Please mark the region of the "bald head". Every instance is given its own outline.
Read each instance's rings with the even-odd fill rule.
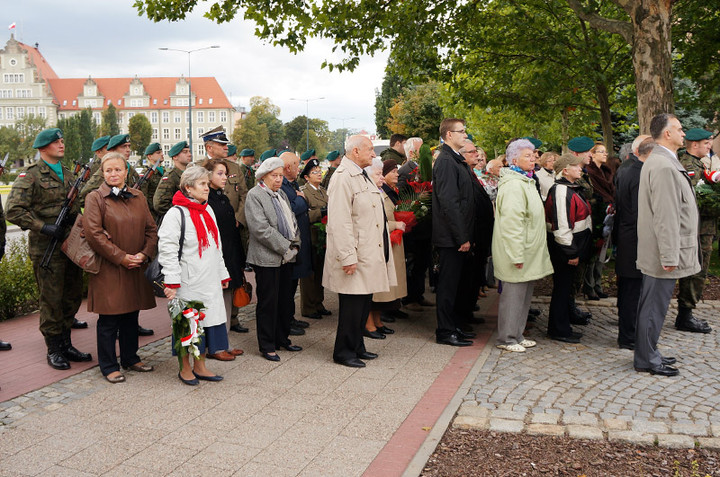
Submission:
[[[487,163],[486,169],[488,173],[494,176],[499,176],[500,172],[500,170],[503,166],[502,160],[498,159],[493,159]]]
[[[284,165],[283,172],[284,176],[288,181],[292,181],[296,180],[299,172],[299,167],[300,159],[295,153],[287,151],[279,156],[283,161]]]
[[[632,153],[637,157],[639,157],[639,152],[638,152],[640,144],[647,139],[652,137],[649,135],[639,135],[633,142],[631,148]]]

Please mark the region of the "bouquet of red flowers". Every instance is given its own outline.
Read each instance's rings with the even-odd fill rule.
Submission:
[[[201,356],[197,346],[200,342],[201,337],[204,333],[202,322],[206,316],[202,310],[206,309],[202,302],[195,300],[186,301],[178,298],[174,298],[168,302],[168,307],[172,322],[172,334],[174,338],[174,349],[176,352],[180,366],[182,366],[182,358],[190,353],[197,359]]]
[[[316,237],[313,244],[316,248],[319,255],[324,256],[327,246],[327,231],[326,233],[327,221],[328,220],[327,216],[322,217],[321,221],[313,223],[312,226],[316,232]]]

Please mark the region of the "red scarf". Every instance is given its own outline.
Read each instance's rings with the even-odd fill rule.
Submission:
[[[191,200],[184,195],[181,191],[177,191],[173,197],[172,202],[175,205],[186,207],[189,211],[192,222],[196,230],[198,242],[199,255],[202,257],[202,251],[210,247],[207,231],[209,230],[213,237],[216,243],[216,247],[219,248],[218,229],[212,217],[207,211],[207,203],[200,204]],[[204,219],[205,225],[201,218],[201,214]]]

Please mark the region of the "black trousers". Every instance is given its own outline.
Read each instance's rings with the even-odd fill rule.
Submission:
[[[339,310],[337,331],[333,354],[334,361],[345,361],[351,359],[358,358],[359,354],[366,351],[364,343],[363,334],[366,322],[371,306],[372,294],[360,295],[339,294]]]
[[[290,345],[289,335],[291,319],[294,307],[294,290],[293,283],[297,286],[297,280],[291,280],[292,264],[285,264],[278,267],[264,267],[253,265],[256,281],[256,289],[258,302],[256,309],[257,335],[260,353],[270,353],[282,346]]]
[[[553,240],[549,245],[550,258],[554,269],[553,278],[553,288],[549,310],[548,327],[548,334],[552,336],[567,337],[571,336],[572,330],[570,323],[570,319],[573,314],[574,302],[573,287],[578,267],[569,265],[567,255],[562,252],[554,243],[552,236],[548,234],[548,241]]]
[[[100,314],[97,324],[97,338],[98,360],[101,372],[105,376],[120,369],[118,364],[115,343],[119,333],[120,358],[122,366],[129,367],[141,361],[137,354],[138,348],[138,322],[139,310],[127,313],[114,315]]]
[[[636,325],[638,309],[638,305],[642,289],[642,278],[625,277],[617,275],[617,280],[618,287],[617,296],[618,318],[618,344],[624,344],[631,345],[635,343]]]
[[[466,310],[471,298],[474,304],[474,297],[467,296],[473,287],[471,274],[473,261],[470,252],[459,252],[455,247],[438,247],[440,264],[438,282],[436,287],[437,301],[437,321],[436,338],[443,339],[453,334],[461,323],[458,313]],[[472,313],[472,307],[469,312]]]
[[[403,298],[403,303],[413,303],[422,301],[425,290],[425,284],[426,274],[431,264],[432,258],[432,245],[430,239],[423,239],[417,240],[409,238],[404,238],[406,265],[407,297]]]

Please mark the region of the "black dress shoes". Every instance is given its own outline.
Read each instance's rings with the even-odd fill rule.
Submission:
[[[635,347],[634,343],[626,343],[618,342],[618,346],[620,349],[633,350],[635,349]]]
[[[661,363],[664,365],[672,365],[676,363],[677,362],[676,358],[672,357],[662,357],[661,359]]]
[[[298,336],[305,335],[306,333],[304,329],[291,326],[289,333],[289,335],[294,336]]]
[[[395,332],[394,330],[387,327],[388,326],[383,325],[383,326],[377,328],[377,332],[378,331],[383,334],[387,335],[388,334],[394,334]]]
[[[539,309],[534,308],[530,308],[528,312],[531,315],[538,316],[541,314],[541,310]]]
[[[676,320],[675,326],[677,330],[682,331],[700,333],[709,333],[713,330],[707,323],[702,321],[691,315],[689,317],[683,320]]]
[[[456,334],[460,339],[465,340],[470,340],[476,338],[477,334],[474,332],[468,332],[457,329]]]
[[[288,351],[293,352],[298,352],[302,350],[303,349],[302,347],[298,345],[294,345],[290,344],[291,345],[282,346],[280,347]]]
[[[73,318],[73,322],[71,326],[72,329],[83,329],[88,328],[88,326],[87,322],[81,321],[76,318]]]
[[[207,381],[216,382],[222,381],[224,378],[221,376],[217,375],[211,376],[205,376],[196,374],[193,370],[193,372],[194,376],[199,380],[203,380]]]
[[[245,272],[253,272],[253,268],[249,265],[246,265],[244,269]]]
[[[382,312],[381,315],[381,321],[388,323],[392,323],[396,322],[396,318],[395,317],[384,312]]]
[[[391,310],[387,312],[386,313],[386,314],[395,318],[401,319],[405,319],[409,318],[409,314],[403,311],[398,309],[399,310]]]
[[[321,319],[322,317],[322,316],[319,312],[315,312],[315,313],[306,314],[302,314],[303,317],[314,319]]]
[[[445,338],[437,338],[436,341],[438,344],[442,344],[461,347],[468,346],[472,346],[473,342],[468,340],[460,339],[458,337],[455,333]]]
[[[180,373],[178,373],[178,377],[180,380],[182,382],[187,385],[194,386],[198,385],[199,384],[199,380],[196,378],[191,379],[187,379],[187,380],[183,378],[182,377]]]
[[[361,359],[370,360],[374,359],[378,357],[378,353],[373,353],[368,351],[364,351],[358,355],[358,358]]]
[[[571,332],[571,336],[575,338],[582,338],[583,334],[583,333],[572,331]]]
[[[590,321],[590,317],[582,315],[572,315],[570,318],[570,323],[576,325],[584,326],[589,325]],[[588,312],[587,315],[591,315]]]
[[[2,341],[0,341],[0,351],[11,350],[12,348],[12,347],[11,343]]]
[[[154,335],[154,331],[151,329],[144,328],[138,325],[138,335],[141,336],[150,336]]]
[[[609,295],[601,291],[597,291],[596,289],[595,293],[599,299],[609,298]]]
[[[366,337],[374,339],[385,339],[386,337],[385,335],[380,332],[376,330],[374,331],[370,331],[364,328],[363,332],[363,336]]]
[[[635,371],[640,372],[647,372],[653,375],[666,376],[675,376],[679,374],[679,370],[669,365],[661,364],[660,366],[653,368],[635,368]]]
[[[364,362],[359,359],[355,358],[350,358],[352,359],[344,360],[334,360],[335,363],[345,366],[355,368],[362,368],[366,366]]]
[[[321,307],[318,311],[319,314],[323,316],[328,316],[332,315],[332,312],[323,307]]]
[[[572,336],[562,336],[548,335],[549,338],[553,340],[567,343],[574,344],[580,343],[580,339],[577,337],[570,335]]]
[[[236,332],[239,333],[248,333],[250,329],[239,324],[235,324],[230,327],[230,331]]]
[[[276,362],[280,361],[280,356],[276,354],[271,354],[263,352],[262,351],[262,356],[267,360],[271,361]]]
[[[309,322],[293,319],[291,321],[291,327],[300,328],[304,329],[309,327]]]

